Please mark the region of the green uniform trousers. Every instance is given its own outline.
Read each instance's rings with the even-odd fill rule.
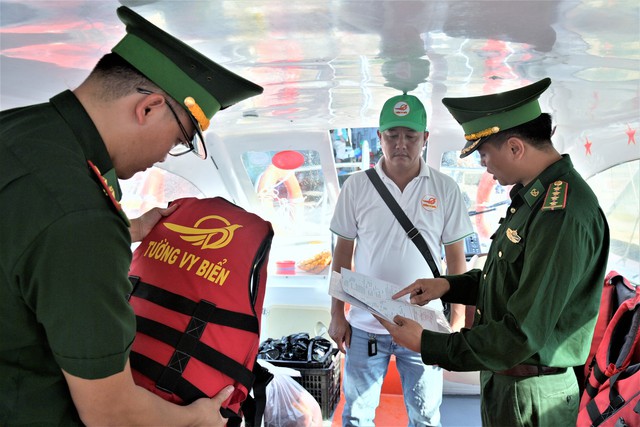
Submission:
[[[490,371],[481,371],[481,410],[483,427],[554,427],[575,426],[579,403],[579,387],[573,370],[569,368],[566,372],[552,375],[537,376],[522,378],[495,374]]]

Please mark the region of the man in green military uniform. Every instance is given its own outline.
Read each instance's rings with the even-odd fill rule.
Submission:
[[[602,281],[606,271],[609,243],[608,224],[594,194],[574,168],[568,155],[560,155],[551,143],[552,130],[550,114],[541,113],[538,98],[550,86],[551,80],[547,78],[531,85],[504,93],[467,98],[444,98],[443,102],[465,131],[467,143],[462,151],[461,158],[478,149],[482,163],[501,185],[515,184],[510,193],[511,203],[495,234],[483,269],[436,279],[420,279],[396,294],[394,299],[409,294],[411,302],[422,305],[440,296],[444,301],[478,306],[473,327],[450,335],[423,330],[417,322],[398,316],[392,322],[381,320],[399,344],[421,351],[423,362],[456,371],[481,370],[482,420],[485,426],[567,426],[575,424],[579,401],[579,387],[572,367],[585,364],[598,312]]]
[[[226,421],[219,412],[222,403],[231,395],[232,387],[224,389],[212,399],[200,399],[187,406],[177,406],[134,384],[128,360],[135,333],[135,318],[126,298],[131,289],[128,274],[131,258],[130,242],[141,240],[162,215],[169,215],[175,208],[153,210],[129,223],[118,202],[120,195],[117,178],[126,179],[166,158],[167,154],[178,155],[193,151],[204,159],[207,153],[201,136],[215,112],[262,92],[262,88],[228,71],[150,23],[124,6],[117,10],[128,31],[111,53],[104,56],[79,88],[56,95],[47,103],[4,111],[0,115],[0,205],[3,211],[0,221],[0,421],[0,425],[224,425]]]

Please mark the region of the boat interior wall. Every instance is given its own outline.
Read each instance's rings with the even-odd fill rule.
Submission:
[[[257,180],[253,181],[247,172],[248,162],[254,161],[264,167],[272,159],[265,153],[275,153],[290,150],[294,150],[299,152],[312,151],[317,153],[318,157],[312,164],[308,162],[295,170],[313,169],[320,170],[324,179],[326,195],[331,203],[335,202],[339,189],[336,170],[333,166],[333,154],[328,132],[302,130],[293,132],[282,132],[234,134],[221,136],[214,134],[207,138],[207,146],[224,184],[231,191],[236,202],[247,209],[251,209],[260,203],[259,184]]]
[[[204,161],[190,155],[171,158],[123,182],[122,206],[131,217],[180,197],[223,197],[273,223],[275,233],[268,266],[264,337],[317,329],[318,322],[328,325],[330,262],[335,238],[328,228],[341,185],[350,174],[370,167],[380,156],[376,132],[380,110],[387,99],[404,91],[419,97],[426,107],[430,134],[425,159],[429,165],[451,176],[461,188],[476,232],[478,252],[487,253],[491,236],[510,201],[508,187],[501,186],[482,166],[477,152],[461,160],[458,155],[465,142],[462,129],[443,105],[442,98],[474,96],[514,89],[550,76],[553,84],[540,98],[541,110],[550,113],[557,128],[552,140],[560,152],[567,153],[597,195],[611,227],[610,270],[616,270],[636,283],[640,283],[640,137],[635,134],[640,127],[640,2],[636,0],[319,0],[0,0],[0,110],[44,102],[63,90],[77,88],[94,66],[125,34],[124,24],[117,18],[116,9],[124,5],[228,69],[264,87],[264,92],[217,113],[205,135],[209,158]],[[333,130],[343,129],[352,136],[368,127],[367,139],[349,137],[352,151],[349,160],[337,159]],[[446,373],[445,384],[459,382],[477,394],[477,373]],[[481,265],[483,258],[475,258],[472,265]]]
[[[443,147],[463,146],[462,131],[440,102],[443,97],[469,96],[515,88],[549,75],[554,82],[543,98],[543,108],[552,113],[558,127],[555,139],[563,151],[573,153],[580,171],[589,176],[615,164],[640,157],[634,134],[639,125],[640,39],[640,4],[635,0],[524,0],[516,1],[470,0],[449,1],[339,0],[330,2],[235,0],[214,0],[210,1],[126,0],[20,1],[0,0],[1,74],[2,109],[44,101],[59,91],[77,86],[102,54],[107,53],[125,32],[114,11],[123,4],[233,71],[265,87],[265,92],[215,115],[209,133],[223,136],[278,132],[300,133],[304,130],[326,130],[342,127],[376,127],[379,109],[387,98],[404,90],[421,97],[428,109],[431,136],[429,162],[435,165]]]
[[[262,319],[264,327],[261,330],[261,341],[270,338],[276,339],[293,334],[303,332],[307,332],[311,338],[317,336],[321,336],[327,339],[331,339],[327,333],[331,317],[329,307],[325,305],[321,306],[307,306],[293,305],[274,304],[265,307]]]

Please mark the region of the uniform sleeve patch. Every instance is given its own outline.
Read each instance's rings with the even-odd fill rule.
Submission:
[[[541,209],[543,211],[556,210],[560,210],[566,208],[566,201],[568,190],[568,183],[563,181],[555,181],[549,186],[544,203]]]

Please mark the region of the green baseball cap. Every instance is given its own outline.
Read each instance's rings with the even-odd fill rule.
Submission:
[[[542,114],[538,100],[540,96],[551,84],[551,78],[546,78],[524,87],[500,93],[466,98],[443,98],[442,102],[464,130],[467,142],[459,157],[464,158],[477,149],[482,143],[486,141],[486,137],[528,122],[538,117]]]
[[[425,132],[427,120],[426,111],[423,105],[419,99],[412,95],[402,94],[391,98],[386,101],[380,113],[379,126],[379,131],[381,132],[394,127],[406,127],[414,130],[418,132]]]
[[[112,50],[153,82],[185,108],[195,125],[200,138],[201,147],[197,147],[196,152],[201,158],[206,158],[206,150],[201,132],[208,128],[210,119],[219,111],[245,99],[263,93],[263,88],[237,75],[209,59],[186,44],[155,26],[127,7],[123,6],[117,9],[118,18],[125,24],[127,34]]]

